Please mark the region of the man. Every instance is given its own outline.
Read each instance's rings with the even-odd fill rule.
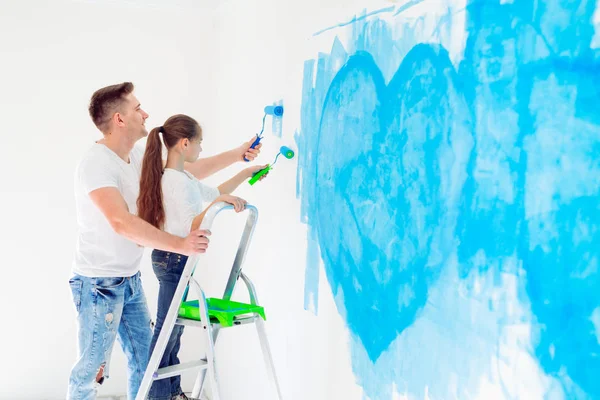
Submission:
[[[144,246],[187,255],[206,252],[209,242],[209,231],[195,230],[185,238],[173,236],[155,228],[136,216],[136,205],[143,154],[143,150],[133,145],[148,134],[144,123],[148,117],[133,93],[134,85],[128,82],[106,87],[95,92],[90,100],[89,113],[94,123],[104,136],[82,158],[76,170],[75,186],[78,238],[72,277],[69,281],[77,313],[78,327],[78,359],[72,370],[69,382],[68,399],[73,400],[95,399],[98,387],[108,375],[107,365],[117,334],[128,361],[128,399],[135,398],[146,368],[152,331],[150,317],[140,279],[139,266]],[[187,170],[201,179],[245,158],[252,160],[260,153],[260,146],[250,150],[252,141],[227,152],[186,165]]]

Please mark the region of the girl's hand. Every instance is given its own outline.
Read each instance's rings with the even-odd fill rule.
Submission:
[[[244,199],[234,196],[226,194],[225,195],[221,195],[214,201],[217,202],[222,201],[232,205],[234,206],[234,210],[239,213],[240,212],[244,210],[247,203]]]
[[[245,174],[247,178],[250,178],[259,171],[267,167],[269,165],[267,164],[263,165],[255,165],[244,169]],[[258,180],[263,180],[268,174],[268,173],[264,175]]]
[[[260,154],[260,150],[262,146],[262,143],[260,143],[252,149],[250,147],[255,140],[257,136],[253,136],[249,141],[244,143],[237,148],[237,152],[239,155],[239,161],[245,161],[244,158],[251,162]]]

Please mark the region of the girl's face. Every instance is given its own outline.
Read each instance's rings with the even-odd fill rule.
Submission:
[[[202,136],[203,135],[199,134],[195,137],[190,139],[181,139],[184,141],[184,145],[187,141],[187,145],[184,148],[184,158],[186,162],[193,162],[197,160],[202,149],[201,142],[202,144]]]

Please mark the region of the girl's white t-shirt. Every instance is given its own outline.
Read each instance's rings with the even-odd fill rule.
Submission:
[[[218,188],[211,187],[204,184],[187,171],[182,172],[171,168],[165,168],[162,178],[163,204],[165,212],[165,218],[164,231],[180,237],[187,237],[190,232],[193,219],[203,211],[203,203],[209,203],[214,201],[220,194]]]

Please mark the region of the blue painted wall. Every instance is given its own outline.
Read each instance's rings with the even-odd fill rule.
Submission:
[[[503,383],[491,361],[498,362],[500,347],[515,324],[528,327],[530,343],[512,344],[513,349],[531,355],[544,384],[540,398],[600,398],[600,278],[598,274],[600,247],[600,67],[597,51],[593,47],[595,1],[518,1],[506,4],[496,1],[470,1],[466,8],[466,32],[463,57],[453,64],[445,48],[414,35],[414,22],[368,15],[352,20],[350,45],[335,39],[329,52],[306,62],[303,88],[301,130],[296,136],[299,152],[298,193],[302,201],[302,220],[309,225],[309,250],[306,274],[306,308],[317,312],[318,265],[322,258],[328,282],[353,338],[353,365],[357,380],[371,399],[391,399],[391,387],[414,398],[472,398],[477,395],[482,374],[501,387]],[[450,31],[451,15],[439,17],[439,29]],[[504,390],[503,398],[520,398],[513,389]],[[502,297],[512,281],[515,295]]]

